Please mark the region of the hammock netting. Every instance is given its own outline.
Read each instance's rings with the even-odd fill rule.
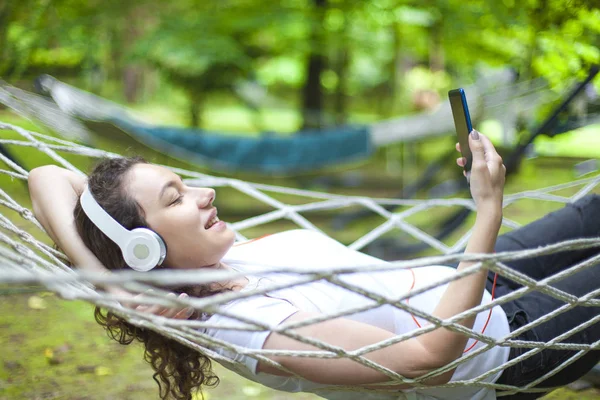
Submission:
[[[450,370],[494,346],[524,347],[530,350],[505,364],[468,381],[454,381],[438,387],[453,387],[466,385],[498,389],[498,396],[525,391],[548,391],[534,387],[565,368],[588,352],[599,348],[599,343],[585,344],[568,342],[571,335],[597,322],[599,316],[548,342],[525,341],[513,339],[519,334],[577,306],[598,307],[600,289],[579,298],[555,288],[550,285],[597,263],[600,256],[593,257],[542,281],[536,281],[508,267],[506,261],[574,249],[599,246],[598,239],[579,239],[530,250],[480,255],[466,255],[456,253],[466,245],[470,232],[466,232],[452,246],[441,242],[406,220],[417,214],[427,215],[436,207],[463,207],[475,210],[473,200],[462,198],[422,200],[384,199],[339,195],[259,184],[171,168],[182,177],[186,185],[234,189],[270,206],[273,210],[250,218],[228,224],[240,240],[248,239],[244,233],[252,228],[285,219],[300,228],[320,230],[310,219],[311,213],[362,207],[385,221],[366,234],[355,238],[349,247],[358,250],[380,237],[397,229],[430,246],[442,255],[393,262],[368,268],[348,266],[329,270],[270,268],[272,272],[296,273],[297,279],[287,287],[323,279],[374,300],[372,307],[389,304],[426,320],[429,324],[402,335],[352,351],[347,351],[323,342],[298,335],[294,328],[366,310],[360,309],[323,315],[300,323],[284,323],[276,327],[263,324],[249,316],[230,316],[222,306],[233,299],[262,295],[266,288],[251,291],[222,293],[205,298],[174,299],[155,286],[183,283],[207,283],[237,277],[240,273],[196,271],[154,271],[147,273],[125,271],[104,275],[71,270],[66,264],[65,256],[50,246],[45,233],[31,211],[13,198],[28,203],[27,197],[21,185],[11,184],[16,193],[10,194],[0,188],[0,284],[34,284],[45,290],[53,291],[65,299],[82,299],[110,310],[135,325],[156,331],[210,357],[228,368],[239,371],[242,366],[216,352],[216,348],[224,348],[290,372],[266,355],[281,355],[328,358],[346,357],[386,374],[392,382],[409,383],[415,387],[425,387],[422,381]],[[206,321],[181,321],[139,312],[121,306],[118,301],[123,298],[94,290],[93,284],[116,284],[132,292],[144,292],[152,286],[155,290],[140,297],[140,303],[182,307],[190,306],[201,312],[221,314],[241,322],[234,329],[253,331],[275,331],[317,347],[318,351],[289,351],[259,350],[235,346],[204,334],[200,328],[215,328]],[[409,379],[367,359],[365,354],[436,329],[441,326],[477,340],[484,345],[441,368],[418,378]],[[445,320],[423,313],[404,300],[409,297],[475,272],[482,268],[486,268],[523,285],[521,289]],[[466,259],[477,261],[473,266],[449,278],[411,292],[403,297],[392,299],[363,291],[339,279],[340,274],[370,270],[382,270],[447,264]],[[504,303],[535,290],[564,301],[563,306],[498,340],[458,324],[463,318],[487,311],[496,305]],[[0,122],[0,144],[17,151],[39,151],[51,158],[56,164],[81,174],[67,159],[76,155],[93,158],[113,157],[117,155]],[[523,387],[486,383],[484,379],[541,351],[549,348],[577,351],[551,372]],[[525,199],[566,204],[594,191],[600,181],[600,174],[543,189],[505,195],[504,208]],[[28,172],[0,153],[5,166],[0,172],[14,179],[26,181]],[[390,389],[333,386],[325,390],[378,391],[389,393]],[[510,230],[521,225],[505,217],[502,224]],[[398,212],[387,211],[385,206],[398,206]],[[572,196],[560,195],[568,191]],[[278,195],[290,200],[284,202]]]

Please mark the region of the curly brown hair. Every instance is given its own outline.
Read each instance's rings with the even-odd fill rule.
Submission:
[[[115,314],[96,307],[94,315],[97,322],[106,329],[108,336],[120,343],[126,345],[136,341],[143,342],[145,349],[144,358],[154,369],[153,379],[157,382],[161,399],[191,400],[194,392],[201,391],[202,386],[212,387],[218,385],[219,379],[212,371],[211,360],[206,356],[174,340],[165,337],[151,330],[134,326]],[[129,230],[140,227],[148,227],[141,208],[129,193],[125,190],[127,173],[134,165],[147,162],[139,157],[105,159],[96,166],[90,175],[88,181],[89,190],[100,206],[119,223]],[[77,202],[74,213],[76,227],[85,244],[106,267],[111,270],[128,268],[119,247],[94,225]],[[224,290],[201,285],[172,288],[168,289],[174,292],[187,294],[196,297],[206,297]]]

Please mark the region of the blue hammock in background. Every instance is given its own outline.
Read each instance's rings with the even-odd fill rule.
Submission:
[[[443,102],[434,111],[405,116],[361,126],[346,126],[330,128],[323,131],[303,131],[287,135],[281,135],[270,132],[251,137],[187,128],[151,125],[133,117],[131,112],[122,106],[64,83],[48,75],[42,75],[35,83],[38,90],[51,96],[53,101],[0,83],[7,95],[0,98],[0,102],[6,104],[21,114],[41,120],[44,125],[67,137],[77,136],[85,142],[97,137],[111,137],[124,143],[133,141],[134,146],[143,145],[168,156],[204,166],[216,171],[239,172],[249,172],[274,175],[283,175],[315,171],[328,167],[366,160],[377,148],[396,143],[416,142],[421,140],[453,135],[454,129],[451,110],[448,102]],[[502,86],[514,79],[512,71],[501,70],[468,88],[471,116],[475,122],[481,117],[487,99],[483,94],[495,87]],[[498,97],[497,92],[492,91],[487,102]]]
[[[368,127],[340,127],[326,131],[306,131],[287,136],[282,136],[271,133],[265,133],[257,137],[231,136],[204,130],[162,126],[153,126],[137,123],[129,119],[113,118],[105,122],[110,122],[149,146],[173,156],[194,160],[213,169],[243,171],[263,173],[289,173],[304,172],[342,163],[347,163],[365,159],[371,155],[374,149],[370,140]]]

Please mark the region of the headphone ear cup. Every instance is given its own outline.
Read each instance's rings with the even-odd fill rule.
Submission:
[[[130,231],[131,234],[127,243],[122,249],[123,255],[126,263],[134,270],[143,272],[148,271],[161,264],[166,257],[166,245],[162,238],[152,230],[145,228],[137,228]]]

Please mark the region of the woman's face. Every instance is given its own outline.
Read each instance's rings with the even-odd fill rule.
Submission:
[[[164,265],[173,268],[196,268],[217,265],[222,258],[234,243],[235,235],[224,223],[215,219],[217,210],[212,204],[215,197],[215,190],[208,188],[198,188],[186,186],[176,174],[165,168],[149,164],[136,164],[128,173],[126,181],[126,190],[138,203],[150,228],[159,234],[167,243],[167,255]]]

